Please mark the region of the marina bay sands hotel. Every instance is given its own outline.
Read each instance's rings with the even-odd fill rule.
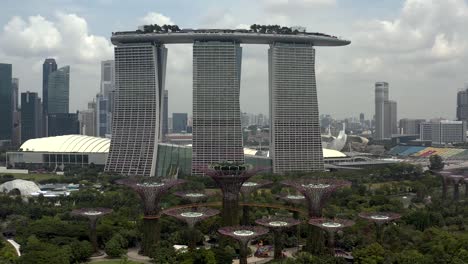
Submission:
[[[116,90],[113,114],[112,138],[105,170],[125,175],[156,176],[158,160],[158,146],[162,136],[162,110],[164,106],[163,94],[165,87],[166,67],[168,55],[165,44],[186,43],[193,43],[193,139],[191,163],[193,174],[202,174],[201,168],[211,163],[221,161],[244,162],[243,144],[239,98],[241,77],[242,48],[240,44],[268,44],[269,89],[270,121],[270,156],[274,173],[281,173],[291,171],[318,171],[324,168],[323,161],[318,108],[315,72],[315,46],[342,46],[350,44],[350,41],[319,33],[296,32],[287,34],[269,33],[258,33],[250,30],[202,29],[200,30],[185,29],[172,32],[150,32],[134,31],[113,33],[111,40],[115,47],[115,60]]]

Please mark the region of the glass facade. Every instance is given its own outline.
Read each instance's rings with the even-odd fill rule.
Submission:
[[[69,66],[65,66],[53,72],[49,75],[48,82],[48,90],[47,113],[69,113],[69,80],[70,68]]]
[[[12,86],[12,64],[0,64],[0,140],[11,140],[12,135],[13,113]]]

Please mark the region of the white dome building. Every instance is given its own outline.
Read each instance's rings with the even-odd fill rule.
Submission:
[[[6,182],[0,185],[0,190],[5,193],[13,193],[11,192],[18,194],[22,196],[32,196],[33,193],[36,193],[41,191],[37,184],[31,181],[21,180],[22,179],[17,179],[7,182]]]

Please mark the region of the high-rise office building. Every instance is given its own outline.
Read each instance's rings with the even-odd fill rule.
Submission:
[[[48,110],[48,101],[49,95],[48,97],[49,81],[49,75],[53,72],[57,70],[57,65],[55,59],[51,58],[48,58],[44,61],[43,66],[43,79],[42,92],[43,106],[43,110],[46,114]]]
[[[360,113],[359,122],[360,120],[361,125],[365,123],[365,117],[364,113]]]
[[[13,125],[13,105],[12,72],[12,65],[8,64],[0,63],[0,141],[11,141],[12,137]]]
[[[161,138],[160,124],[161,124],[164,87],[167,53],[167,49],[162,45],[157,45],[150,43],[135,43],[137,44],[119,45],[115,47],[115,63],[116,87],[112,126],[112,138],[108,158],[105,169],[107,171],[127,175],[155,176],[156,172],[157,152],[158,142]]]
[[[201,174],[200,169],[212,163],[221,161],[244,162],[244,157],[242,141],[239,98],[240,89],[242,49],[239,43],[233,42],[220,42],[214,41],[200,42],[196,41],[193,46],[193,128],[192,173]]]
[[[107,135],[111,134],[112,122],[112,104],[114,96],[115,90],[115,61],[113,60],[101,61],[101,88],[100,92],[96,97],[96,135],[100,137],[104,137]]]
[[[164,90],[163,106],[162,125],[162,138],[164,139],[166,134],[168,133],[168,127],[169,129],[168,120],[168,90]]]
[[[466,89],[457,93],[457,108],[456,110],[457,120],[462,121],[468,121],[468,86]]]
[[[96,107],[97,103],[93,101],[88,103],[88,109],[86,110],[80,111],[78,114],[78,118],[80,125],[80,135],[96,136],[96,128],[97,120],[96,122],[97,114]]]
[[[375,128],[374,139],[381,140],[391,138],[392,134],[398,134],[397,113],[397,102],[389,100],[389,86],[387,82],[377,82],[375,85]]]
[[[34,92],[27,92],[21,93],[21,142],[24,142],[28,140],[41,137],[42,131],[42,122],[43,112],[41,100],[38,95],[38,93],[32,93]]]
[[[69,113],[69,100],[70,78],[70,66],[65,66],[49,74],[48,80],[47,103],[47,113]]]
[[[173,113],[172,116],[172,133],[176,133],[187,132],[188,114],[186,113]]]
[[[317,171],[324,170],[319,118],[315,72],[315,50],[312,45],[306,44],[272,43],[269,50],[269,80],[270,100],[271,136],[270,151],[273,161],[273,173],[280,173],[288,171]]]
[[[384,104],[384,138],[391,138],[393,134],[398,134],[397,112],[397,103],[394,101],[385,101]]]
[[[431,141],[432,144],[439,145],[462,143],[467,142],[466,132],[467,132],[466,122],[462,121],[439,120],[441,121],[434,121],[421,123],[420,134],[420,139],[423,141]]]
[[[420,133],[420,125],[427,121],[424,119],[410,119],[404,118],[406,119],[400,119],[399,124],[400,134],[405,135],[419,135]]]
[[[13,116],[12,123],[13,121],[12,128],[12,137],[11,142],[13,146],[19,146],[21,143],[21,113],[19,107],[19,102],[20,98],[19,91],[19,79],[17,78],[13,78],[12,81],[12,98]]]
[[[79,134],[80,130],[79,122],[77,113],[48,113],[48,135],[51,136],[70,135],[75,134]]]

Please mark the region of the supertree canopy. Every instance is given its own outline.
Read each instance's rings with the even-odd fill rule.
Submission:
[[[293,218],[279,217],[273,217],[269,218],[265,218],[254,221],[259,225],[269,228],[273,231],[274,235],[274,259],[278,259],[282,258],[283,243],[282,236],[282,232],[286,229],[299,225],[302,222]]]
[[[309,224],[317,227],[328,232],[328,244],[330,251],[334,256],[335,254],[335,232],[336,232],[350,226],[354,225],[354,222],[350,220],[342,219],[334,219],[318,218],[314,218],[309,220]]]
[[[142,228],[142,243],[141,252],[144,256],[148,254],[152,246],[159,242],[160,232],[159,220],[160,212],[160,199],[172,188],[185,182],[184,180],[168,179],[163,179],[152,177],[139,178],[133,177],[117,181],[117,183],[128,186],[134,190],[140,197],[143,205],[144,213]]]
[[[206,201],[209,197],[209,195],[202,191],[196,190],[192,190],[194,191],[183,191],[175,192],[174,194],[179,197],[188,201],[191,203],[198,203]]]
[[[335,179],[331,179],[318,178],[314,179],[306,179],[286,180],[281,183],[285,185],[294,188],[305,196],[308,206],[309,217],[317,218],[322,216],[322,210],[327,200],[338,188],[346,186],[350,186],[350,182],[343,180]]]
[[[397,213],[387,212],[363,212],[358,214],[361,218],[365,219],[374,223],[375,223],[377,232],[376,231],[377,240],[381,241],[383,229],[383,225],[389,222],[391,222],[397,220],[402,217],[401,216],[401,215]]]
[[[194,227],[196,223],[201,221],[205,219],[219,214],[219,210],[208,208],[202,207],[197,209],[185,208],[177,208],[165,210],[164,213],[165,214],[176,218],[187,223],[190,229],[191,237],[189,243],[188,242],[189,249],[194,249],[196,242],[194,236],[194,231],[195,233]]]
[[[266,180],[258,180],[256,181],[247,181],[242,184],[240,192],[242,193],[243,202],[244,204],[242,208],[243,208],[242,221],[242,225],[248,225],[250,216],[249,213],[250,213],[249,206],[245,205],[248,201],[249,196],[255,191],[259,189],[269,185],[272,184],[272,181]]]
[[[217,230],[222,235],[230,237],[238,241],[240,246],[240,251],[239,264],[247,264],[247,248],[248,242],[254,239],[264,235],[268,233],[268,229],[263,227],[257,226],[230,226],[228,227],[223,227]]]
[[[98,252],[97,234],[96,232],[97,222],[99,218],[112,212],[112,209],[106,208],[82,208],[80,209],[76,209],[71,212],[72,215],[77,216],[85,217],[89,219],[90,234],[89,235],[91,243],[93,247],[93,252],[96,253]]]
[[[450,178],[452,182],[454,187],[453,196],[453,200],[458,201],[459,199],[459,184],[463,182],[464,180],[464,176],[462,175],[451,175]]]
[[[223,198],[222,205],[222,222],[223,226],[233,226],[238,224],[239,218],[239,194],[243,183],[259,171],[259,169],[253,169],[251,165],[237,163],[225,162],[211,164],[204,172],[207,176],[208,174],[216,183],[222,191]]]

